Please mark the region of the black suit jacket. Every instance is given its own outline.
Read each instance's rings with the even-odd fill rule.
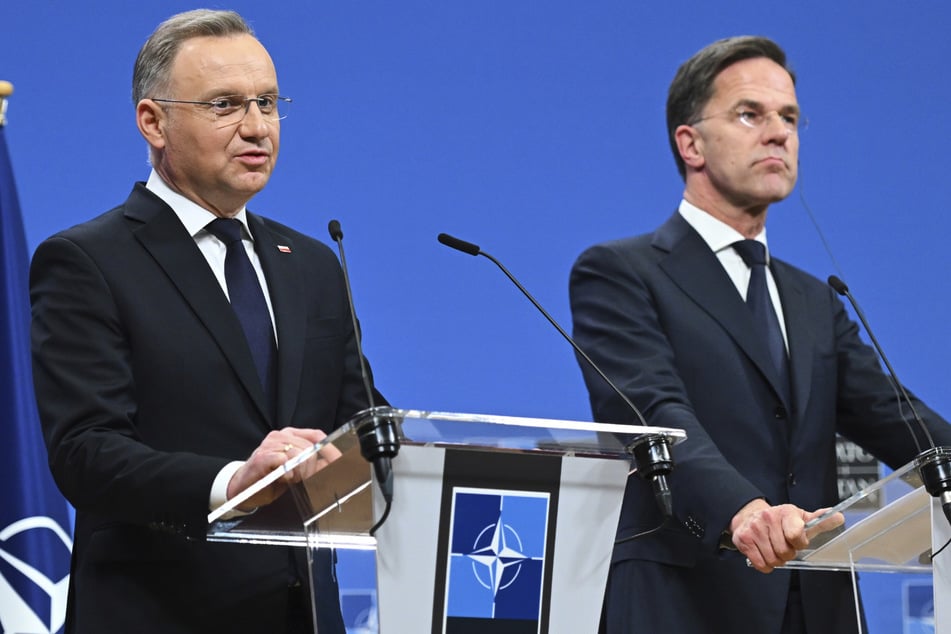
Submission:
[[[671,479],[676,525],[615,547],[613,561],[642,561],[630,583],[630,601],[645,614],[645,631],[726,632],[778,632],[791,577],[783,570],[765,576],[746,566],[744,558],[718,550],[719,539],[734,514],[746,503],[761,496],[773,504],[791,503],[810,510],[838,503],[835,451],[835,432],[854,441],[891,466],[898,467],[916,456],[916,448],[900,416],[894,394],[872,350],[860,341],[857,328],[832,290],[813,276],[773,258],[770,266],[782,300],[788,339],[792,390],[791,402],[783,402],[766,349],[755,337],[751,314],[712,250],[678,213],[653,234],[597,245],[581,255],[572,270],[570,286],[575,340],[643,412],[650,425],[685,429],[688,440],[672,450],[675,463]],[[810,633],[855,631],[849,577],[816,573],[800,575]],[[662,521],[649,486],[633,477],[627,487],[617,535],[623,537],[652,528]],[[612,423],[633,421],[633,414],[603,381],[582,363],[595,420]],[[918,411],[929,421],[936,443],[951,444],[951,426],[917,400]]]
[[[240,324],[202,254],[170,207],[138,183],[125,203],[99,217],[55,235],[38,246],[31,265],[32,337],[35,385],[52,474],[77,513],[67,621],[68,632],[283,632],[289,566],[288,549],[214,544],[204,541],[210,489],[217,472],[229,462],[247,458],[269,430],[286,426],[321,428],[328,433],[366,405],[350,312],[340,267],[332,251],[317,241],[273,221],[248,213],[248,220],[269,286],[279,343],[276,419],[272,419]]]

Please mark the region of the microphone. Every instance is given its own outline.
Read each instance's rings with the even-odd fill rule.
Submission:
[[[928,449],[923,451],[913,428],[902,413],[902,419],[908,427],[919,454],[915,459],[919,474],[927,491],[931,496],[940,499],[943,513],[951,524],[951,447],[936,447],[930,432],[915,407],[913,402],[902,384],[877,340],[863,312],[845,283],[838,276],[830,275],[827,282],[838,294],[847,298],[854,309],[879,356],[888,370],[888,378],[895,392],[900,408],[902,401],[907,404],[917,425],[930,445]]]
[[[636,472],[641,478],[651,483],[656,500],[665,520],[673,516],[672,498],[667,478],[673,467],[668,438],[659,434],[649,434],[633,442],[626,450],[634,456]],[[647,422],[640,411],[536,300],[499,260],[482,250],[476,245],[441,232],[437,237],[439,242],[449,247],[473,256],[482,255],[494,263],[524,295],[585,361],[623,401],[635,415],[641,425],[648,428]]]
[[[339,221],[333,218],[327,226],[331,239],[337,243],[352,321],[361,374],[370,410],[373,414],[372,419],[359,427],[357,431],[362,457],[372,464],[386,507],[382,517],[369,532],[372,537],[388,516],[393,496],[393,485],[392,460],[398,453],[400,445],[395,422],[390,418],[379,416],[375,413],[375,401],[365,360],[363,353],[343,244],[343,233]]]

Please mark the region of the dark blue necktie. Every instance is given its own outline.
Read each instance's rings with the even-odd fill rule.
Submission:
[[[228,247],[225,262],[225,276],[230,302],[242,326],[270,406],[273,407],[276,382],[276,370],[275,365],[276,347],[271,319],[260,283],[243,244],[241,222],[235,219],[217,218],[206,226],[206,230],[213,234]]]
[[[766,252],[763,244],[755,240],[748,239],[733,243],[733,247],[751,270],[746,302],[753,315],[754,326],[762,340],[766,343],[772,361],[777,373],[783,398],[789,404],[789,375],[788,362],[785,344],[778,318],[768,291],[766,276]]]

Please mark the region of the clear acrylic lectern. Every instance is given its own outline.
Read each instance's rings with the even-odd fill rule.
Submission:
[[[625,482],[632,468],[629,448],[649,437],[665,437],[671,446],[685,439],[683,430],[541,419],[376,408],[363,412],[309,450],[294,458],[210,514],[208,540],[321,548],[359,548],[376,550],[380,634],[494,631],[564,634],[596,631]],[[393,461],[394,491],[390,514],[373,536],[369,532],[386,507],[372,476],[371,466],[361,455],[358,431],[382,418],[396,423],[401,447]],[[244,500],[319,455],[327,464],[276,502],[249,515],[230,517]]]
[[[846,499],[826,514],[807,524],[807,530],[819,524],[829,515],[840,511],[847,517],[845,526],[816,536],[811,541],[809,549],[801,551],[797,559],[786,564],[787,568],[842,571],[859,572],[907,572],[933,575],[935,634],[951,634],[951,547],[937,552],[951,540],[951,527],[937,500],[927,493],[918,474],[918,461],[913,461]],[[863,516],[852,511],[871,499],[892,500],[877,511]]]

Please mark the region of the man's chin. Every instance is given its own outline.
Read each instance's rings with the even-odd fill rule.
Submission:
[[[270,177],[270,173],[252,172],[242,176],[236,184],[235,190],[246,194],[252,196],[263,190],[269,181]]]
[[[795,180],[790,180],[783,178],[771,183],[766,183],[763,193],[764,200],[773,203],[781,201],[788,197],[791,194],[795,184]]]

